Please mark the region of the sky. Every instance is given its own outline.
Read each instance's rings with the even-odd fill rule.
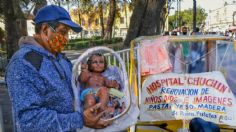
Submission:
[[[233,0],[196,0],[197,6],[200,6],[206,10],[207,13],[209,10],[213,10],[221,7],[225,5],[224,4],[225,2],[230,3],[232,3]],[[181,0],[181,10],[188,9],[193,7],[193,0]],[[171,14],[174,13],[177,8],[176,7],[177,3],[175,1],[172,5],[172,7],[176,8],[175,9],[171,9]],[[176,1],[178,0],[174,0]]]

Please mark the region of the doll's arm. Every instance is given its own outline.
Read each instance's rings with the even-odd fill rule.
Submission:
[[[91,72],[88,71],[88,65],[83,63],[81,65],[81,72],[79,76],[79,80],[83,83],[86,83],[91,76]]]

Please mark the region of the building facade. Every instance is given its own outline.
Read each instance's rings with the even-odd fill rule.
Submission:
[[[235,19],[236,20],[235,16],[236,18],[236,1],[231,1],[230,3],[226,3],[221,7],[214,10],[210,10],[207,17],[205,24],[205,31],[210,32],[224,32],[231,26],[235,24],[233,24],[234,20],[232,19]]]
[[[80,17],[77,9],[74,9],[70,11],[70,14],[73,20],[79,24],[83,27],[82,36],[86,38],[86,37],[88,38],[94,36],[101,36],[101,29],[100,20],[98,12],[92,13],[81,13]],[[130,21],[131,16],[132,14],[132,10],[129,9],[128,6],[126,7],[117,7],[119,8],[119,12],[116,15],[116,16],[113,27],[113,37],[121,37],[125,38],[126,36]],[[108,11],[105,11],[104,14],[104,20],[103,18],[105,29],[106,27],[107,19],[108,15]],[[70,36],[74,36],[70,38],[80,37],[80,35],[76,35],[72,33]]]

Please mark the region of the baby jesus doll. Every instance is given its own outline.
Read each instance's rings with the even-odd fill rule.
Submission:
[[[109,80],[102,75],[102,73],[106,70],[107,66],[105,58],[102,54],[97,53],[90,56],[87,62],[87,64],[82,64],[81,67],[81,72],[79,76],[79,81],[85,85],[85,89],[81,92],[80,99],[84,104],[84,110],[93,106],[97,103],[101,103],[100,111],[104,111],[104,110],[108,112],[113,111],[111,107],[110,109],[107,105],[107,104],[109,100],[109,88],[114,88],[118,90],[120,87],[116,80]]]

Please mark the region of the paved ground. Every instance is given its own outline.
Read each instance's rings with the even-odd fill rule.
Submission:
[[[6,132],[11,132],[13,131],[12,118],[11,113],[12,115],[11,109],[11,105],[10,100],[8,94],[8,92],[4,83],[1,82],[0,85],[0,106],[1,109],[0,113],[2,110],[3,122],[3,130]],[[0,130],[1,132],[1,127]]]
[[[83,51],[69,50],[68,51],[64,51],[64,52],[68,58],[68,59],[72,60],[76,59],[82,54],[84,50]]]

